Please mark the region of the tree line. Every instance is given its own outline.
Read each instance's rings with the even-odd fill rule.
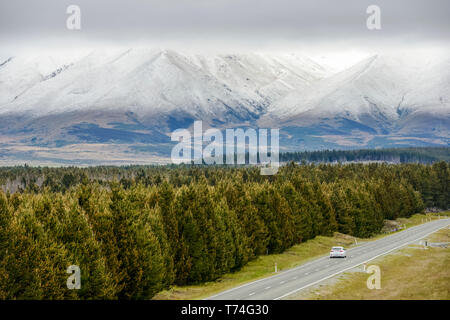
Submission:
[[[408,148],[394,148],[372,149],[342,150],[322,150],[314,151],[292,152],[280,153],[280,160],[285,162],[290,161],[323,163],[342,162],[354,162],[375,161],[397,163],[419,163],[430,164],[441,161],[450,161],[450,147],[410,147]]]
[[[293,163],[282,166],[276,176],[261,176],[258,167],[229,168],[216,166],[122,167],[66,168],[39,168],[21,167],[2,169],[3,173],[26,183],[15,192],[0,191],[0,299],[149,299],[158,292],[175,284],[182,285],[215,280],[225,273],[237,270],[260,255],[282,252],[290,247],[319,235],[329,235],[339,232],[359,237],[369,237],[380,232],[384,220],[405,217],[423,211],[425,207],[450,208],[450,168],[448,163],[440,162],[432,165],[411,164],[393,165],[384,164],[312,165],[300,165]],[[68,290],[66,268],[71,265],[78,265],[81,270],[81,290]]]

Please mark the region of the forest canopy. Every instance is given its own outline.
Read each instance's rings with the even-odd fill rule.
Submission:
[[[367,237],[380,233],[385,219],[411,216],[429,207],[450,208],[450,168],[447,162],[438,162],[431,165],[417,164],[300,164],[290,163],[281,167],[276,176],[262,176],[258,167],[231,168],[215,166],[174,166],[154,167],[148,166],[71,168],[45,168],[17,167],[0,169],[0,256],[0,299],[149,299],[158,292],[175,284],[180,285],[214,280],[225,273],[239,269],[249,261],[263,254],[278,253],[318,235],[329,235],[339,232],[359,237]],[[68,290],[66,268],[71,265],[78,265],[81,270],[81,290]]]

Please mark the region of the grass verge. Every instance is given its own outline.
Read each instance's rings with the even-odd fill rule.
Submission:
[[[320,236],[303,243],[294,246],[280,254],[267,255],[258,257],[239,270],[233,273],[229,273],[224,275],[216,281],[204,283],[196,285],[180,286],[173,286],[170,290],[165,290],[157,294],[153,299],[162,300],[179,300],[202,299],[220,292],[243,284],[252,281],[266,277],[274,274],[275,262],[278,270],[283,270],[295,267],[329,253],[331,246],[341,245],[345,247],[353,247],[356,243],[354,237],[338,233],[335,233],[333,237],[328,237]],[[416,214],[409,218],[402,218],[397,220],[400,224],[404,225],[408,228],[433,219],[437,219],[439,214],[441,216],[449,215],[450,212],[436,214]],[[389,235],[390,234],[382,234],[373,238],[367,239],[362,239],[356,238],[358,243],[366,241],[373,240]]]

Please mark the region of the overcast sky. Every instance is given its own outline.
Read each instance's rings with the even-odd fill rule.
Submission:
[[[188,49],[274,51],[305,51],[320,58],[333,52],[342,59],[395,48],[429,48],[448,47],[450,38],[450,1],[446,0],[317,0],[309,1],[287,0],[87,0],[0,0],[0,57],[7,53],[36,47],[43,48],[94,47],[110,45],[130,46],[141,45],[152,45],[184,48]],[[81,9],[81,31],[71,31],[66,28],[66,7],[76,3]],[[381,30],[368,30],[366,26],[367,6],[377,4],[381,10]]]

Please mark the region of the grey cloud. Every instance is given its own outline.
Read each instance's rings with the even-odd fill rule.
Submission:
[[[195,40],[252,43],[293,41],[304,42],[313,41],[317,42],[344,41],[395,41],[407,37],[408,41],[436,41],[447,42],[450,38],[450,1],[446,0],[427,1],[421,0],[317,0],[313,1],[275,0],[131,0],[124,1],[114,0],[1,0],[0,11],[0,40],[5,44],[13,45],[17,42],[38,42],[45,43],[46,39],[72,39],[91,41],[128,42],[146,40],[161,40],[184,41]],[[82,30],[75,34],[64,27],[67,18],[66,9],[70,4],[80,5],[82,12]],[[365,22],[367,17],[366,9],[369,4],[376,4],[381,7],[382,21],[382,30],[374,32],[367,30]]]

